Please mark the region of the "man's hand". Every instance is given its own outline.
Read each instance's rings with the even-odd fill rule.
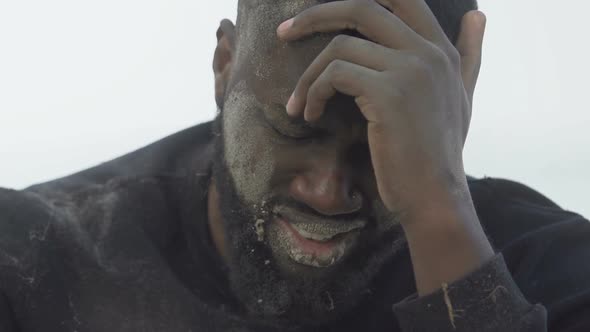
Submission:
[[[442,284],[454,281],[478,267],[493,254],[475,213],[465,178],[462,155],[471,115],[471,102],[479,70],[485,19],[482,13],[475,11],[465,14],[457,47],[450,42],[424,0],[350,0],[331,2],[311,7],[278,27],[278,36],[286,41],[295,40],[317,32],[331,32],[343,30],[356,30],[369,40],[343,35],[338,35],[314,61],[301,77],[287,106],[287,112],[292,116],[303,116],[312,123],[321,117],[327,101],[338,92],[354,97],[358,106],[368,123],[368,140],[379,193],[386,207],[402,214],[401,220],[410,246],[419,293],[424,294],[440,288]]]

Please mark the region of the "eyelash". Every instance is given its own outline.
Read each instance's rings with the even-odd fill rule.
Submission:
[[[302,143],[305,142],[316,141],[319,135],[313,133],[309,135],[301,136],[294,136],[286,134],[281,131],[268,121],[264,121],[266,122],[266,126],[274,132],[281,139],[285,141]]]
[[[283,133],[277,129],[273,127],[274,131],[283,138],[293,141],[301,142],[302,141],[306,141],[313,137],[310,136],[303,136],[297,137],[299,136],[294,136],[288,135]]]

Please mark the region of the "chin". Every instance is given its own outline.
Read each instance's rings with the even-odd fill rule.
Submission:
[[[385,234],[378,240],[369,230],[359,231],[358,235],[350,236],[353,240],[335,237],[334,243],[321,243],[319,247],[309,246],[306,250],[314,249],[322,251],[325,256],[316,261],[308,257],[302,258],[292,253],[293,247],[284,243],[290,241],[284,238],[291,230],[281,230],[280,220],[270,217],[265,221],[266,229],[263,242],[250,225],[230,235],[233,247],[230,269],[230,282],[233,292],[250,316],[280,325],[320,326],[341,318],[363,302],[370,299],[372,282],[383,266],[395,253],[394,242]],[[342,246],[346,249],[341,253]]]

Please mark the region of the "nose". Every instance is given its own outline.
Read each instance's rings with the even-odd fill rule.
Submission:
[[[293,198],[305,204],[317,212],[327,216],[334,216],[348,214],[357,212],[362,208],[363,202],[362,194],[352,186],[352,181],[350,172],[337,165],[332,165],[328,167],[316,167],[312,170],[296,175],[293,179],[290,185],[290,193]]]

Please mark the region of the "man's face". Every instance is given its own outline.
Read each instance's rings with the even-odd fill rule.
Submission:
[[[307,7],[317,4],[316,0],[280,1],[251,0],[241,4],[237,32],[236,53],[224,103],[221,121],[222,130],[215,169],[215,175],[229,247],[232,286],[240,299],[252,313],[282,318],[305,317],[313,324],[350,309],[365,295],[372,278],[399,246],[402,237],[394,216],[384,208],[377,191],[366,139],[366,124],[352,99],[342,95],[329,101],[325,115],[317,123],[309,124],[301,119],[290,119],[285,111],[285,105],[299,77],[333,36],[323,35],[288,44],[278,40],[275,32],[278,25]]]

